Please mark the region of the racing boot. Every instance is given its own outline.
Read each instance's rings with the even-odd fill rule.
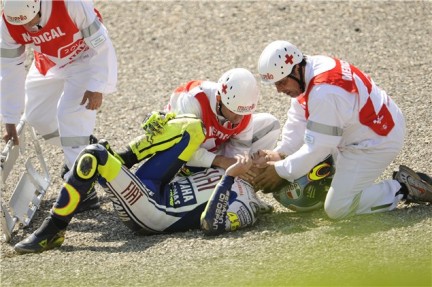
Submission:
[[[31,253],[38,253],[55,248],[59,247],[63,244],[66,228],[62,229],[58,228],[51,217],[49,215],[42,224],[35,232],[25,239],[21,241],[14,246],[15,251],[20,254]]]

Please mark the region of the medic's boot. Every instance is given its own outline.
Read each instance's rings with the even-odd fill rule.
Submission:
[[[415,172],[406,166],[400,164],[399,171],[394,175],[394,179],[398,181],[402,186],[402,190],[405,189],[406,197],[407,201],[419,202],[417,201],[428,202],[432,202],[432,186],[430,183],[430,177],[424,174],[420,174]]]

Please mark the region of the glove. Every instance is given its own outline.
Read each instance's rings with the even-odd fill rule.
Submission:
[[[177,115],[173,112],[169,112],[167,113],[163,112],[159,112],[153,111],[152,113],[148,114],[143,123],[141,126],[144,130],[146,133],[148,139],[151,143],[151,138],[156,135],[162,133],[164,129],[164,127],[168,121],[174,119]]]

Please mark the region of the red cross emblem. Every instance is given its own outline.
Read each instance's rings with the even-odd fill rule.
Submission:
[[[225,94],[227,94],[227,85],[226,84],[222,84],[222,92]]]
[[[286,58],[285,62],[286,64],[290,63],[288,64],[293,64],[293,55],[290,55],[286,54],[285,57]]]

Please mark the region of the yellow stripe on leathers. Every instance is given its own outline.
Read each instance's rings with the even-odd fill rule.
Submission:
[[[130,148],[137,157],[138,160],[141,160],[160,151],[167,150],[182,140],[182,136],[185,132],[190,134],[190,140],[187,146],[182,153],[178,157],[180,160],[187,161],[191,158],[193,154],[204,140],[205,136],[204,127],[200,119],[193,118],[189,118],[178,116],[177,118],[169,121],[167,123],[164,127],[164,131],[160,134],[156,135],[152,137],[152,142],[150,143],[145,135],[138,137],[129,143]]]
[[[205,138],[204,128],[200,119],[192,118],[184,118],[180,117],[168,122],[164,127],[164,133],[154,136],[151,144],[147,139],[145,135],[137,138],[129,144],[132,150],[139,160],[147,157],[157,152],[165,150],[175,145],[182,139],[182,135],[186,132],[190,134],[190,140],[187,146],[178,158],[184,161],[188,161],[203,141]],[[99,164],[97,168],[101,176],[109,182],[115,179],[121,170],[122,164],[115,156],[108,154],[107,162],[103,165]],[[80,201],[80,194],[74,187],[65,182],[64,187],[68,193],[70,199],[67,205],[61,208],[53,208],[53,212],[61,216],[67,216],[73,213],[77,207]],[[83,178],[87,178],[89,177],[82,174]],[[95,157],[93,162],[96,162]],[[90,157],[94,157],[92,154]]]
[[[113,155],[109,153],[108,152],[108,157],[107,161],[105,165],[98,165],[98,170],[99,174],[109,182],[116,178],[120,171],[122,166],[122,163]]]

